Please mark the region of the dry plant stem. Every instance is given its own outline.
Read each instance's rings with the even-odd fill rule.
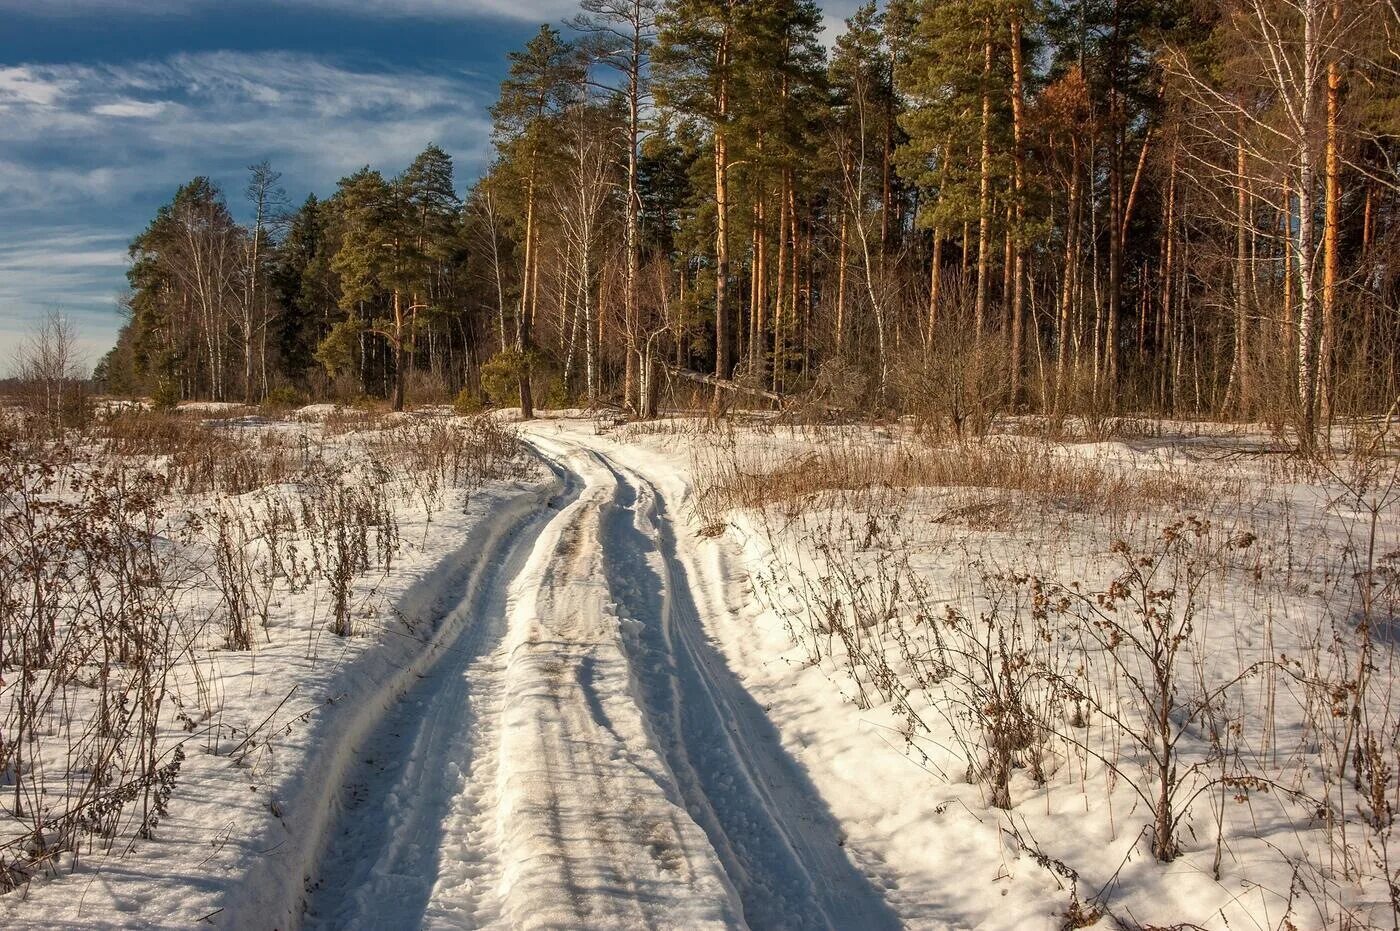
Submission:
[[[975,783],[989,807],[1009,810],[1063,782],[1105,787],[1096,811],[1117,835],[1125,805],[1149,815],[1142,836],[1157,860],[1172,860],[1210,838],[1205,869],[1227,882],[1242,845],[1263,843],[1292,865],[1298,879],[1287,908],[1314,907],[1323,924],[1364,920],[1352,903],[1363,893],[1400,916],[1400,877],[1388,849],[1400,792],[1400,724],[1394,712],[1395,652],[1376,635],[1393,629],[1400,596],[1400,558],[1394,550],[1400,481],[1385,422],[1354,438],[1344,456],[1309,460],[1230,453],[1221,465],[1153,466],[1075,454],[1071,445],[1026,435],[939,442],[903,431],[752,424],[711,429],[694,444],[695,508],[705,527],[720,528],[743,513],[741,525],[763,537],[774,558],[753,576],[754,586],[807,655],[860,708],[885,707],[902,721],[905,748],[922,769]],[[1103,540],[1052,566],[1016,561],[1002,541],[1020,538],[1058,553],[1066,541]],[[1290,825],[1292,851],[1249,831],[1240,808]],[[1323,506],[1310,512],[1296,492],[1316,488]],[[1202,799],[1209,809],[1209,835],[1197,815]],[[1092,902],[1107,909],[1112,880]]]
[[[0,772],[7,826],[0,832],[0,892],[21,886],[38,874],[74,866],[82,854],[129,849],[136,840],[153,838],[177,798],[186,742],[199,735],[218,754],[221,733],[239,736],[230,753],[242,758],[260,749],[276,709],[260,724],[241,734],[222,722],[222,685],[211,651],[249,652],[273,635],[269,625],[276,595],[323,584],[332,592],[334,632],[349,636],[357,587],[370,571],[388,572],[400,553],[399,509],[415,503],[428,512],[443,506],[448,489],[471,490],[521,469],[520,442],[489,421],[414,423],[389,427],[364,418],[293,430],[247,430],[182,416],[125,412],[58,435],[20,431],[0,421]]]

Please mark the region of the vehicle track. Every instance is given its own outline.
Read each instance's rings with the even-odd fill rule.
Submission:
[[[693,817],[705,828],[742,900],[746,920],[752,928],[859,928],[875,931],[900,925],[878,890],[854,867],[844,850],[844,834],[803,770],[783,749],[775,726],[729,669],[705,634],[665,501],[654,484],[598,456],[617,478],[617,496],[606,538],[619,544],[604,550],[614,588],[637,623],[628,641],[648,719]]]
[[[315,881],[309,883],[302,925],[308,928],[404,928],[448,922],[485,927],[496,912],[495,886],[499,874],[494,836],[495,747],[501,709],[506,597],[510,581],[518,576],[550,521],[581,494],[577,476],[546,461],[560,483],[560,491],[536,514],[487,551],[462,552],[437,604],[442,616],[433,627],[452,625],[457,633],[439,648],[439,658],[392,707],[357,749],[357,762],[339,792],[339,813],[323,845]],[[452,884],[455,895],[434,897],[436,887]]]
[[[518,534],[470,593],[454,605],[462,630],[440,662],[392,709],[359,753],[363,762],[343,793],[342,812],[308,901],[305,924],[320,927],[702,928],[709,927],[880,929],[899,926],[879,890],[849,860],[840,828],[799,764],[784,751],[776,729],[706,637],[688,563],[664,498],[654,484],[588,445],[531,432],[531,443],[567,488],[542,516]]]

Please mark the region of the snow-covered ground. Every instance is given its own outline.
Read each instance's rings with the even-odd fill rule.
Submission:
[[[1055,445],[1014,437],[928,463],[902,428],[706,430],[688,421],[615,428],[575,415],[520,426],[539,469],[472,495],[467,505],[398,517],[406,552],[389,573],[361,579],[360,637],[327,634],[325,591],[280,596],[268,641],[245,653],[211,652],[236,753],[191,752],[156,836],[0,899],[0,921],[12,926],[419,927],[584,928],[1056,928],[1075,923],[1277,928],[1390,922],[1385,876],[1395,778],[1390,562],[1400,543],[1389,471],[1316,473],[1257,452],[1268,445],[1243,434]],[[1167,732],[1174,745],[1178,857],[1164,864],[1151,855],[1153,744],[1131,687],[1141,659],[1093,637],[1132,615],[1132,567],[1153,569],[1146,599],[1181,632]],[[990,725],[1016,712],[1037,722],[1017,732],[1005,798],[996,806],[986,773]],[[897,487],[870,483],[904,455]],[[1376,629],[1358,654],[1357,618]],[[837,460],[857,463],[856,481],[842,481]],[[752,501],[735,487],[780,489]],[[1358,565],[1372,594],[1357,600]],[[236,746],[253,732],[256,754]]]
[[[588,426],[563,433],[549,424],[524,431],[564,484],[543,526],[506,557],[477,619],[473,647],[455,660],[462,666],[425,688],[409,723],[390,721],[365,758],[376,761],[406,741],[423,752],[391,772],[372,762],[365,798],[345,807],[340,829],[309,906],[308,923],[328,927],[742,927],[896,927],[898,922],[877,882],[847,858],[839,826],[753,696],[746,692],[706,634],[702,619],[727,610],[728,583],[743,575],[739,567],[706,565],[692,533],[656,481],[600,449]]]
[[[377,467],[374,445],[408,438],[376,430],[333,434],[314,423],[230,423],[214,429],[238,431],[234,445],[317,463],[315,469],[290,475],[287,484],[259,487],[240,494],[168,494],[162,498],[156,540],[167,584],[179,591],[166,608],[176,618],[173,653],[157,737],[163,763],[181,754],[168,807],[148,840],[132,836],[128,802],[114,845],[95,835],[62,857],[57,875],[44,874],[0,899],[0,924],[9,927],[184,927],[242,914],[241,928],[291,925],[335,805],[334,787],[346,779],[357,743],[460,635],[469,618],[448,612],[485,561],[534,518],[554,488],[552,472],[522,461],[510,477],[448,488],[436,477]],[[227,649],[216,546],[218,515],[225,515],[253,576],[243,580],[268,618],[255,624],[249,650]],[[334,633],[332,587],[325,578],[335,557],[332,527],[305,523],[370,505],[371,495],[353,495],[375,481],[384,513],[362,514],[341,527],[349,538],[363,525],[371,566],[349,567],[348,638]],[[79,685],[65,687],[57,723],[36,742],[46,755],[44,785],[62,788],[65,747],[91,736],[82,726],[88,695]],[[69,500],[84,500],[73,483],[91,467],[79,462],[58,488]],[[17,701],[17,675],[6,675],[0,700]],[[274,545],[267,535],[273,527],[285,536]],[[157,459],[149,466],[159,473],[168,465]],[[62,812],[61,797],[48,803]]]
[[[746,689],[759,701],[840,825],[853,863],[878,881],[901,920],[915,927],[1062,927],[1068,918],[1158,926],[1279,927],[1391,926],[1395,917],[1387,884],[1395,779],[1395,742],[1394,563],[1400,553],[1400,512],[1394,460],[1382,456],[1315,469],[1267,454],[1268,439],[1243,432],[1057,445],[1012,438],[945,451],[960,462],[923,470],[958,481],[880,488],[883,457],[920,459],[923,444],[898,428],[700,430],[682,423],[615,430],[622,443],[601,442],[617,460],[661,476],[673,502],[693,501],[711,573],[726,586],[729,608],[707,614],[707,630]],[[1134,743],[1151,711],[1130,688],[1129,676],[1142,677],[1141,657],[1085,630],[1135,632],[1130,591],[1099,599],[1135,570],[1148,577],[1150,591],[1178,590],[1148,608],[1175,617],[1181,637],[1170,729],[1177,753],[1175,808],[1180,856],[1166,864],[1151,856],[1153,735]],[[993,808],[986,778],[989,719],[1008,718],[1008,696],[1047,716],[1034,735],[1015,734],[1008,809]],[[702,499],[727,482],[769,497],[766,506],[736,507]],[[1084,721],[1044,681],[1089,692]],[[823,484],[840,461],[854,462],[853,482]],[[1358,700],[1357,668],[1370,670]],[[917,480],[919,465],[899,465]]]

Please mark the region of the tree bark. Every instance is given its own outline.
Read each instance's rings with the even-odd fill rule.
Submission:
[[[1079,258],[1080,199],[1080,154],[1078,137],[1071,135],[1071,174],[1067,199],[1065,242],[1057,334],[1057,347],[1055,413],[1063,411],[1069,375],[1069,355],[1072,333],[1072,315]]]
[[[1234,357],[1233,365],[1236,411],[1243,415],[1252,410],[1253,398],[1249,348],[1250,338],[1249,313],[1249,233],[1252,222],[1248,178],[1244,119],[1241,115],[1236,150],[1236,229],[1234,283],[1234,308],[1235,312]]]
[[[727,117],[728,104],[727,85],[722,79],[719,94],[719,120],[715,129],[714,147],[715,187],[717,217],[716,228],[715,313],[715,376],[727,380],[729,373],[727,302],[727,282],[729,267],[728,240],[728,159],[724,121]],[[713,400],[713,409],[716,414],[722,409],[722,390],[717,385]],[[727,57],[727,49],[722,47],[721,58]]]
[[[626,257],[624,307],[626,335],[623,404],[640,415],[645,405],[637,392],[638,368],[638,350],[636,345],[639,327],[639,312],[637,294],[639,254],[638,220],[640,208],[638,177],[638,149],[640,133],[640,123],[643,41],[640,8],[635,6],[628,72],[628,125],[627,188],[625,218]]]
[[[394,372],[394,378],[392,408],[396,412],[401,412],[405,406],[404,335],[405,324],[401,300],[401,291],[396,288],[393,292],[393,306],[395,331],[391,340]]]
[[[517,328],[516,349],[519,355],[518,391],[522,418],[528,420],[534,417],[534,407],[529,360],[532,347],[531,329],[532,273],[533,265],[537,260],[535,256],[535,174],[533,164],[527,184],[524,266],[522,278],[522,290]]]
[[[979,347],[986,325],[990,239],[991,193],[991,144],[990,140],[991,120],[991,80],[993,60],[993,48],[990,20],[986,20],[984,32],[984,56],[981,98],[981,145],[979,175],[978,244],[977,265],[977,286],[974,313],[974,337]]]
[[[837,282],[836,331],[835,335],[836,353],[839,356],[843,355],[845,349],[847,274],[848,232],[849,212],[842,209],[839,231]]]
[[[926,350],[931,350],[935,343],[941,297],[943,236],[942,231],[938,226],[932,229],[932,252],[930,266],[930,292],[928,309]]]
[[[1322,319],[1318,361],[1319,371],[1318,380],[1321,417],[1324,425],[1330,424],[1333,413],[1333,366],[1338,325],[1337,288],[1339,273],[1339,234],[1341,189],[1338,121],[1339,117],[1342,77],[1338,50],[1332,49],[1327,71],[1325,180],[1325,208],[1323,246]],[[1331,16],[1334,24],[1340,20],[1340,0],[1333,0]]]
[[[1023,285],[1026,250],[1024,240],[1024,215],[1025,158],[1023,137],[1024,129],[1024,71],[1022,57],[1022,21],[1019,6],[1013,4],[1010,27],[1011,33],[1013,140],[1015,214],[1011,233],[1014,241],[1014,253],[1012,273],[1010,359],[1011,371],[1011,404],[1014,409],[1021,402],[1023,369]]]

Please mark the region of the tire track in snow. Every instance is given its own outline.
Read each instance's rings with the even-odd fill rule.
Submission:
[[[689,816],[667,767],[649,738],[646,719],[633,694],[630,669],[604,564],[608,541],[602,525],[616,488],[610,473],[587,455],[565,450],[555,461],[582,476],[586,489],[546,533],[513,589],[499,787],[505,918],[511,927],[526,929],[735,928],[744,925],[737,898],[706,835]]]
[[[460,631],[434,666],[388,713],[364,745],[311,893],[305,924],[315,927],[705,928],[883,928],[899,926],[880,894],[846,857],[839,828],[803,771],[783,750],[775,727],[705,638],[685,561],[662,497],[650,483],[589,447],[535,436],[534,444],[566,489],[479,568],[463,563],[448,616]]]
[[[444,923],[482,926],[491,922],[500,866],[495,857],[495,730],[500,718],[502,657],[498,651],[505,634],[506,587],[519,573],[547,524],[581,492],[577,477],[545,460],[563,487],[544,507],[489,551],[463,552],[436,604],[441,623],[459,628],[432,667],[392,706],[357,750],[358,761],[340,792],[340,809],[309,888],[302,926],[309,928],[406,928]],[[454,894],[441,895],[436,886],[452,885]]]
[[[691,815],[705,829],[742,901],[747,924],[760,929],[887,929],[901,924],[879,890],[853,865],[843,848],[843,833],[804,771],[783,749],[777,730],[706,638],[664,499],[652,483],[595,451],[591,454],[612,473],[617,483],[615,501],[605,520],[602,548],[612,589],[628,617],[627,640],[640,703]]]

